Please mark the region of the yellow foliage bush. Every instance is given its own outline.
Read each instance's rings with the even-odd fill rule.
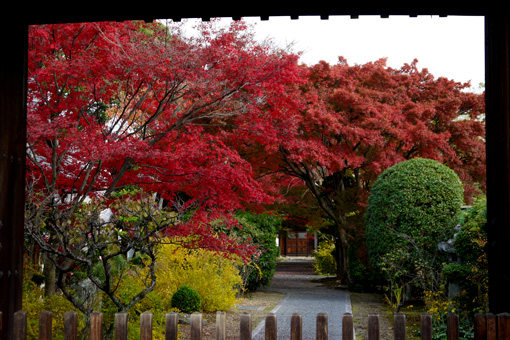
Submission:
[[[241,260],[229,259],[222,255],[214,252],[202,249],[188,249],[178,245],[165,243],[158,247],[156,270],[157,281],[155,289],[129,310],[129,329],[130,339],[139,339],[140,314],[146,311],[153,313],[153,339],[164,339],[165,323],[165,314],[176,310],[171,307],[171,297],[178,288],[186,284],[196,290],[201,295],[203,312],[225,311],[231,308],[237,301],[237,292],[244,287],[239,269],[242,264]],[[76,310],[64,296],[57,294],[51,297],[45,297],[43,289],[30,280],[31,275],[38,272],[29,262],[25,266],[25,276],[23,294],[23,308],[28,314],[27,330],[29,339],[37,339],[39,323],[39,313],[48,310],[53,312],[53,333],[54,339],[63,339],[64,314],[69,311]],[[139,291],[145,287],[145,272],[132,270],[124,273],[119,282],[116,294],[120,299],[128,301],[134,297]],[[103,313],[103,323],[107,330],[113,325],[115,314],[117,310],[113,304],[102,292],[95,296],[99,311]],[[84,327],[84,315],[78,312],[80,324],[79,329]]]
[[[427,311],[432,317],[434,322],[442,320],[445,316],[451,313],[455,313],[455,306],[453,302],[447,298],[443,296],[443,292],[425,291],[424,300]]]
[[[227,258],[220,254],[204,249],[189,249],[170,243],[164,243],[159,247],[156,270],[157,281],[154,293],[162,299],[163,305],[170,307],[172,294],[181,286],[187,285],[195,289],[202,298],[202,312],[227,311],[237,302],[237,293],[243,284],[238,267],[243,262]]]
[[[38,272],[30,262],[25,262],[24,267],[23,293],[22,300],[22,308],[27,314],[27,339],[38,339],[39,329],[39,313],[46,311],[51,311],[53,320],[52,325],[52,329],[53,339],[64,339],[64,314],[69,311],[78,311],[64,296],[58,294],[48,297],[44,297],[44,289],[35,284],[31,279],[32,275]],[[80,327],[84,326],[84,318],[79,318]]]

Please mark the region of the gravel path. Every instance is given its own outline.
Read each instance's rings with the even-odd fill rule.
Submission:
[[[329,339],[341,339],[342,315],[347,312],[352,312],[349,291],[332,289],[313,281],[322,277],[314,274],[312,266],[313,259],[307,258],[290,258],[283,262],[278,263],[275,275],[270,286],[260,290],[277,291],[287,294],[280,304],[271,311],[277,315],[278,340],[290,339],[290,319],[293,313],[300,313],[302,317],[303,333],[303,339],[316,339],[316,319],[318,313],[326,313],[328,317],[328,331]],[[253,330],[253,340],[260,340],[264,339],[265,322],[263,322]]]

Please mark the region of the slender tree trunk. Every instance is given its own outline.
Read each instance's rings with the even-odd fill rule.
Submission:
[[[47,254],[43,254],[43,264],[44,266],[43,271],[45,287],[44,288],[45,296],[49,297],[55,295],[56,291],[56,271],[54,263],[49,259]]]
[[[349,261],[348,256],[348,251],[349,247],[345,233],[345,231],[340,227],[338,227],[338,232],[339,234],[335,241],[335,258],[337,266],[336,270],[337,278],[342,282],[340,283],[347,286],[350,282],[350,278],[348,265]]]

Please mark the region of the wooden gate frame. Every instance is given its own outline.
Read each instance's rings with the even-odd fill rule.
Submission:
[[[510,14],[503,4],[491,4],[487,1],[474,3],[437,1],[430,0],[421,4],[394,2],[353,2],[315,3],[311,6],[294,2],[290,5],[259,1],[244,9],[226,2],[200,4],[185,2],[175,3],[154,1],[146,5],[117,4],[108,9],[108,3],[90,1],[79,3],[40,2],[36,4],[21,2],[8,2],[2,6],[0,26],[3,35],[0,68],[0,306],[3,316],[0,320],[4,327],[0,339],[10,338],[13,313],[21,309],[22,266],[23,246],[26,125],[27,34],[29,24],[46,24],[67,22],[142,19],[146,20],[161,19],[228,17],[256,16],[266,20],[270,16],[289,16],[295,19],[299,16],[316,15],[326,18],[330,15],[379,15],[384,18],[390,15],[458,15],[485,16],[486,25],[485,51],[486,57],[486,109],[487,155],[488,241],[486,249],[489,259],[489,291],[490,311],[497,314],[510,310],[510,231]]]

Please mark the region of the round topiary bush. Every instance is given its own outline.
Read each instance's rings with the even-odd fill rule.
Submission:
[[[394,277],[407,275],[411,277],[420,271],[433,270],[446,254],[441,254],[438,250],[438,243],[449,239],[453,236],[454,228],[457,223],[463,201],[463,186],[456,173],[445,165],[430,159],[416,158],[399,163],[389,168],[380,175],[372,187],[368,202],[366,214],[366,234],[371,264],[380,270],[390,272]]]
[[[171,306],[178,309],[181,312],[190,314],[199,311],[201,308],[201,298],[199,294],[198,294],[196,290],[186,285],[184,285],[177,289],[177,291],[172,295],[171,302]]]

